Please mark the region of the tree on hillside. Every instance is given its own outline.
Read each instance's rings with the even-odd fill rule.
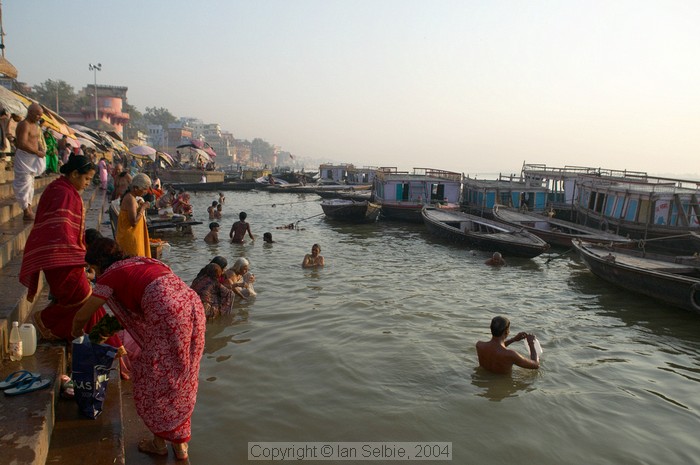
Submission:
[[[147,124],[143,114],[135,107],[124,101],[122,111],[129,114],[130,116],[128,124],[124,128],[124,139],[128,140],[136,138],[137,132],[140,131],[147,134]]]
[[[251,156],[253,160],[261,162],[267,164],[271,164],[272,162],[274,151],[273,146],[264,140],[260,138],[256,138],[252,140],[251,149]]]
[[[50,79],[40,84],[33,86],[34,97],[42,104],[58,113],[62,111],[76,111],[76,107],[77,96],[73,87],[63,80],[54,80]]]
[[[143,116],[147,124],[155,125],[159,125],[166,129],[168,128],[168,125],[177,121],[177,119],[168,109],[161,107],[146,107],[145,112]]]

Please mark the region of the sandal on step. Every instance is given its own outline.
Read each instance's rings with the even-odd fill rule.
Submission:
[[[6,389],[3,391],[6,396],[15,396],[33,392],[47,388],[52,384],[52,380],[41,378],[41,376],[32,376],[24,378],[12,388]]]
[[[15,387],[23,381],[29,378],[39,378],[41,374],[30,372],[26,370],[19,370],[12,373],[5,378],[5,380],[0,382],[0,390],[3,390]]]
[[[158,448],[154,443],[153,439],[144,439],[139,442],[138,446],[138,450],[143,453],[152,455],[163,456],[167,456],[168,454],[167,446],[164,445],[162,448]]]

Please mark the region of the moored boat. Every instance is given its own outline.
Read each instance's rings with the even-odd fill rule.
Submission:
[[[581,239],[589,242],[600,243],[623,243],[632,244],[632,240],[610,232],[603,231],[547,216],[534,213],[523,212],[497,205],[493,209],[493,218],[497,220],[515,227],[522,228],[540,237],[552,246],[571,247],[572,239]]]
[[[340,221],[359,223],[367,223],[376,221],[381,211],[381,206],[369,201],[358,201],[342,199],[329,199],[321,202],[321,206],[325,215],[329,218]]]
[[[700,182],[686,180],[637,175],[629,175],[623,178],[603,178],[595,176],[581,176],[576,183],[577,195],[575,205],[578,223],[611,231],[649,242],[654,241],[655,246],[668,252],[687,254],[700,252],[700,243],[696,234],[690,234],[700,232]]]
[[[388,218],[419,223],[423,221],[420,210],[426,205],[433,205],[437,204],[457,206],[460,199],[461,182],[462,178],[460,173],[428,168],[414,168],[414,173],[400,172],[393,168],[381,168],[376,174],[373,190],[374,200],[382,206],[382,216]]]
[[[530,258],[536,257],[549,249],[549,245],[545,241],[529,232],[512,226],[459,211],[442,209],[433,207],[423,207],[422,212],[423,221],[430,233],[453,242],[457,242],[483,250],[498,252],[505,256],[514,256]]]
[[[586,266],[593,274],[606,281],[633,292],[644,295],[674,306],[698,313],[700,313],[700,259],[696,256],[672,256],[652,254],[636,249],[609,247],[593,244],[574,239],[573,245]]]

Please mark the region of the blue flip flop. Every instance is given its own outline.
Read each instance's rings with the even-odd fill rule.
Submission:
[[[26,379],[31,378],[36,378],[40,377],[40,374],[30,372],[26,370],[20,370],[14,372],[7,376],[7,377],[4,381],[0,382],[0,390],[3,390],[15,387],[21,382]]]
[[[40,375],[36,377],[26,378],[22,381],[16,387],[4,390],[4,394],[8,396],[14,396],[18,395],[32,392],[49,387],[51,384],[51,380],[47,379],[42,379]]]

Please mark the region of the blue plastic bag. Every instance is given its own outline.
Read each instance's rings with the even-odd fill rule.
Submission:
[[[74,383],[75,399],[78,404],[80,413],[90,419],[94,419],[101,413],[106,394],[109,376],[117,351],[114,347],[106,344],[92,344],[88,336],[84,335],[72,341],[72,378]]]

